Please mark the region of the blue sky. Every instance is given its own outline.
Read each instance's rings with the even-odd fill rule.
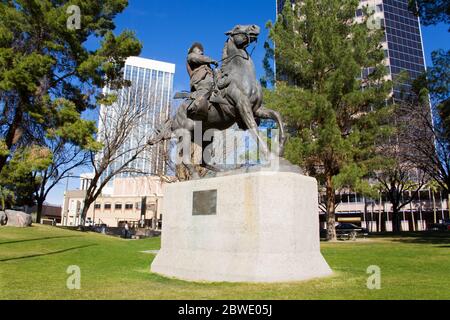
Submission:
[[[189,90],[189,78],[186,71],[185,62],[187,50],[193,42],[198,41],[204,44],[206,54],[220,61],[221,53],[226,37],[224,33],[237,24],[258,24],[262,29],[262,33],[253,54],[253,58],[256,65],[258,77],[263,76],[262,60],[264,56],[263,44],[267,37],[266,22],[270,20],[275,21],[275,0],[129,0],[129,5],[125,12],[116,18],[117,33],[125,29],[134,30],[143,44],[142,57],[168,62],[176,64],[176,71],[174,85],[174,91]],[[427,63],[431,63],[431,52],[439,48],[450,50],[448,26],[441,25],[423,28],[424,45]],[[49,194],[48,202],[54,204],[62,204],[66,180]],[[69,181],[69,189],[75,189],[79,187],[79,180],[75,178]]]
[[[142,53],[143,57],[175,63],[177,68],[174,85],[174,91],[189,89],[189,80],[185,66],[186,53],[192,43],[198,41],[204,44],[206,54],[220,61],[223,46],[226,39],[225,32],[231,29],[237,24],[257,24],[264,30],[253,56],[261,72],[261,64],[256,61],[262,61],[264,55],[263,42],[267,37],[267,32],[264,27],[267,21],[275,19],[275,0],[171,0],[167,1],[155,0],[130,0],[130,4],[125,13],[117,18],[117,26],[119,30],[126,28],[136,31],[138,38],[143,42],[144,46]]]

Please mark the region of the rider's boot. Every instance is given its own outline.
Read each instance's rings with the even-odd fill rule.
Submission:
[[[190,111],[192,111],[191,112],[195,118],[203,119],[207,119],[208,118],[209,104],[209,95],[205,95],[198,98],[194,101]]]
[[[227,104],[229,103],[226,99],[221,96],[219,92],[214,92],[211,97],[210,100],[212,103],[221,104]]]

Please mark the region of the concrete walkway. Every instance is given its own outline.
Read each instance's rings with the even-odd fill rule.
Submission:
[[[152,254],[157,255],[159,252],[159,250],[150,250],[146,251],[141,251],[141,253],[150,254]]]

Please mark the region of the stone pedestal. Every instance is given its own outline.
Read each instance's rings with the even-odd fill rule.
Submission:
[[[233,282],[280,282],[297,281],[331,275],[332,271],[320,253],[317,183],[315,179],[290,172],[253,172],[165,185],[163,212],[162,247],[151,266],[151,271],[166,276],[192,281]]]

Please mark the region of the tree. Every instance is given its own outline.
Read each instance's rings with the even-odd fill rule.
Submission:
[[[420,160],[425,170],[448,195],[448,203],[450,204],[450,125],[450,51],[438,50],[432,53],[433,67],[415,82],[416,91],[417,95],[423,88],[427,89],[431,97],[432,109],[432,118],[426,117],[419,111],[420,119],[419,123],[422,127],[417,129],[420,138],[419,143],[416,148],[422,156]],[[450,24],[450,0],[410,0],[410,6],[420,18],[424,25],[435,25],[441,23]],[[435,144],[426,140],[433,137]],[[426,161],[429,161],[429,165],[426,165]]]
[[[89,157],[88,158],[88,153],[78,146],[68,143],[62,139],[49,139],[47,146],[52,153],[52,160],[50,165],[42,170],[37,170],[32,173],[34,184],[34,199],[37,205],[36,222],[40,224],[44,204],[50,191],[60,183],[63,179],[68,178],[72,170],[87,165]]]
[[[420,91],[423,87],[428,89],[434,104],[440,104],[448,101],[450,94],[449,95],[450,87],[450,76],[449,72],[450,68],[450,51],[438,50],[432,53],[432,62],[433,66],[429,68],[429,72],[425,75],[427,76],[426,82],[424,85],[423,81],[417,85],[416,94],[420,96]]]
[[[450,204],[450,51],[439,50],[432,53],[433,67],[412,83],[413,93],[408,100],[403,102],[401,109],[401,113],[413,115],[408,123],[408,130],[405,131],[402,139],[409,149],[415,151],[408,154],[410,160],[427,173],[431,179],[435,181],[449,198]]]
[[[33,179],[32,172],[35,171],[45,170],[52,162],[52,154],[47,148],[34,145],[30,147],[23,147],[16,150],[13,157],[7,164],[4,169],[0,174],[0,186],[4,189],[9,190],[12,197],[9,197],[8,205],[15,204],[19,206],[27,205],[31,207],[34,203],[33,193],[34,189],[40,185],[41,181],[40,179]]]
[[[413,128],[409,134],[409,138],[414,140],[409,140],[409,145],[418,153],[412,160],[421,165],[426,172],[449,194],[450,188],[450,140],[448,134],[448,129],[443,124],[443,120],[439,118],[432,119],[424,112],[422,108],[418,108],[413,105],[408,105],[404,108],[410,112],[414,112],[416,116],[410,126],[422,126]]]
[[[425,25],[432,25],[440,23],[450,23],[450,0],[409,0],[409,5],[411,10],[421,17],[421,22]]]
[[[294,8],[288,3],[274,25],[269,24],[271,40],[275,43],[275,58],[277,65],[277,78],[284,80],[277,83],[274,91],[266,91],[266,103],[271,107],[280,111],[290,127],[291,136],[286,145],[286,157],[292,162],[301,166],[311,175],[316,177],[325,191],[324,197],[327,216],[327,239],[336,240],[335,222],[336,190],[350,181],[355,184],[368,175],[374,162],[376,140],[387,131],[382,121],[389,108],[385,102],[391,87],[390,83],[384,80],[386,69],[383,64],[384,54],[380,45],[383,34],[383,30],[369,29],[367,22],[369,18],[367,11],[362,23],[355,23],[354,18],[359,4],[358,0],[345,0],[319,1],[308,0],[297,2]]]
[[[124,61],[128,56],[140,54],[141,45],[132,32],[126,31],[117,36],[113,34],[114,26],[113,19],[127,7],[127,0],[107,0],[103,1],[85,0],[67,1],[38,0],[34,1],[11,0],[0,2],[0,111],[2,115],[0,119],[0,173],[5,175],[5,170],[18,153],[27,153],[37,147],[47,148],[48,135],[62,138],[68,143],[86,149],[93,150],[99,147],[92,135],[96,129],[95,122],[84,120],[81,116],[85,110],[95,108],[97,102],[105,98],[100,90],[107,85],[113,88],[122,87],[125,83],[121,76]],[[86,46],[87,39],[96,39],[100,43],[97,50],[89,50]]]
[[[428,173],[444,191],[448,196],[448,203],[450,206],[450,51],[439,50],[432,52],[432,58],[433,66],[419,79],[414,84],[417,93],[423,95],[429,93],[431,98],[431,108],[432,118],[426,117],[419,111],[419,116],[416,120],[421,127],[417,129],[420,143],[415,146],[422,155],[422,163],[425,169]],[[436,24],[440,22],[450,23],[450,5],[449,1],[438,1],[436,2],[427,4],[428,11],[425,10],[419,11],[423,20],[428,24]],[[431,138],[435,141],[432,144],[424,138]],[[421,92],[426,89],[428,92]],[[429,165],[425,164],[427,160]]]
[[[432,115],[438,115],[438,107],[430,107],[428,99],[428,90],[422,91],[423,97],[419,100],[415,102],[404,101],[399,108],[399,112],[403,114],[414,115],[409,117],[405,130],[403,130],[400,138],[404,149],[409,150],[405,154],[405,158],[423,171],[441,187],[448,196],[450,193],[450,141],[448,134],[448,128],[446,128],[441,117]]]
[[[450,144],[450,51],[439,50],[432,52],[432,57],[433,67],[430,68],[427,74],[427,85],[426,87],[431,95],[432,103],[435,107],[434,114],[437,124],[442,132],[442,139],[445,139],[447,144]]]
[[[382,166],[375,171],[374,176],[378,181],[378,187],[380,192],[385,195],[387,199],[392,205],[392,212],[393,232],[398,234],[401,230],[401,219],[400,215],[401,209],[410,204],[418,195],[420,191],[428,182],[428,175],[417,162],[413,160],[417,150],[410,148],[410,144],[407,140],[411,129],[411,113],[405,113],[403,108],[398,108],[393,125],[396,129],[389,139],[379,142],[377,151],[387,159]],[[406,102],[399,102],[403,104]]]
[[[426,187],[429,191],[430,193],[433,206],[433,210],[434,222],[436,224],[438,223],[437,214],[436,198],[435,196],[437,192],[441,190],[441,188],[439,184],[434,180],[430,180]]]
[[[274,54],[274,50],[270,45],[270,44],[267,40],[264,44],[265,54],[263,61],[263,65],[265,73],[265,74],[261,79],[260,81],[263,88],[266,88],[270,86],[273,87],[275,84],[275,73],[272,68],[271,65],[271,61],[273,61],[275,53]]]
[[[101,149],[97,151],[89,151],[89,165],[94,171],[89,185],[86,191],[81,217],[81,225],[84,225],[87,214],[90,207],[102,193],[103,189],[112,181],[114,177],[124,174],[150,174],[143,168],[137,166],[136,160],[146,161],[152,152],[158,152],[158,148],[165,148],[165,144],[153,145],[157,143],[148,144],[156,133],[146,130],[147,123],[151,123],[151,116],[152,106],[145,103],[136,95],[139,90],[131,87],[125,88],[112,100],[100,109],[98,124],[99,128],[97,135],[97,139],[102,145]]]

